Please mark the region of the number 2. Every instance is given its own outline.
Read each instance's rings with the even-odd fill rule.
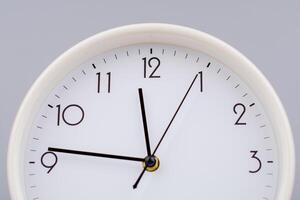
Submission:
[[[242,117],[245,113],[246,112],[246,108],[245,105],[243,105],[242,103],[238,103],[234,105],[233,110],[235,114],[238,114],[237,108],[239,107],[243,108],[241,109],[242,111],[235,123],[235,125],[246,125],[246,122],[240,122],[240,121]]]

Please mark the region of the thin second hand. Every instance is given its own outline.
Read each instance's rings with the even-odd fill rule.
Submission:
[[[143,170],[136,181],[133,186],[133,189],[136,189],[141,179],[145,172],[147,167],[145,166],[143,169]]]
[[[183,103],[185,100],[193,85],[198,76],[198,74],[196,74],[193,80],[184,96],[182,100],[174,114],[172,118],[164,132],[162,136],[157,145],[152,154],[153,155],[155,154],[157,150],[164,138],[169,129],[177,114],[183,104]]]

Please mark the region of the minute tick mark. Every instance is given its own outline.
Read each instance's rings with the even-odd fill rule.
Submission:
[[[271,188],[273,187],[271,185],[267,185],[264,187]]]
[[[209,68],[211,64],[211,62],[209,62],[206,67]]]
[[[249,93],[245,93],[242,97],[246,97],[248,94]]]

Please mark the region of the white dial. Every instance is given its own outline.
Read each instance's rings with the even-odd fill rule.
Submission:
[[[44,97],[32,118],[32,122],[24,132],[21,160],[22,177],[24,181],[23,198],[27,200],[104,199],[110,200],[121,199],[182,199],[269,200],[277,199],[281,184],[280,172],[281,164],[280,147],[276,127],[271,123],[270,115],[252,87],[227,65],[204,52],[183,46],[153,42],[127,45],[112,49],[89,58],[72,66],[73,70],[59,80]]]

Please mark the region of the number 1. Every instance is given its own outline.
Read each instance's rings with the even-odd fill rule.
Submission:
[[[200,77],[199,76],[200,84],[200,92],[203,92],[203,72],[202,71],[198,72],[198,73]]]

